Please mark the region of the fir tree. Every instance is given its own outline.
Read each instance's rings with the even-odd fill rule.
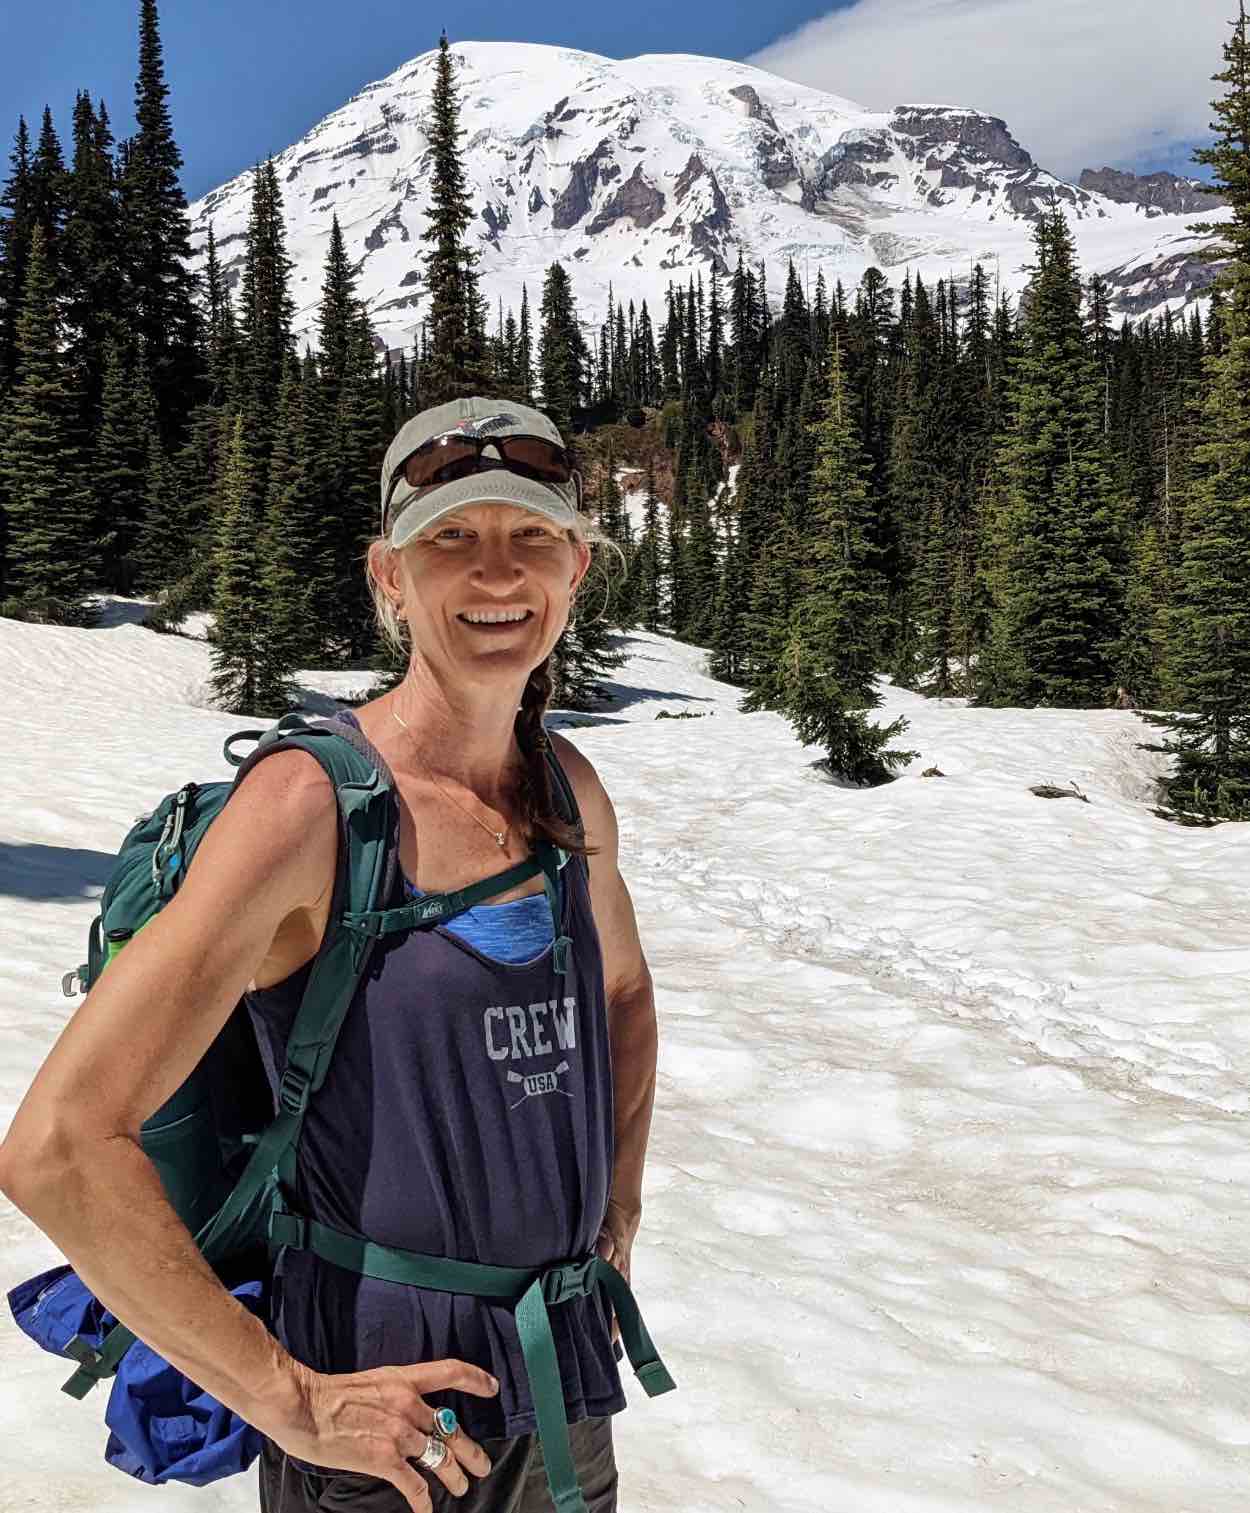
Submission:
[[[16,331],[25,283],[33,224],[31,147],[26,121],[21,117],[10,161],[11,170],[0,198],[0,252],[0,402],[12,386],[16,369]]]
[[[428,248],[424,256],[428,311],[429,349],[421,365],[421,401],[424,407],[486,390],[484,331],[480,325],[476,265],[477,256],[465,240],[474,215],[460,145],[459,102],[452,57],[445,33],[440,39],[435,82],[427,131],[433,163],[430,190],[429,226],[421,235]]]
[[[291,707],[298,698],[288,674],[319,659],[325,638],[315,613],[316,577],[322,532],[308,505],[308,472],[305,375],[299,360],[291,359],[281,387],[264,518],[260,562],[266,658],[264,674],[273,686],[258,690],[258,702],[274,707]]]
[[[644,629],[654,633],[660,629],[662,596],[662,542],[654,464],[649,458],[645,475],[644,494],[644,523],[633,565],[636,582],[636,607],[638,620]]]
[[[94,445],[94,460],[91,472],[95,499],[95,533],[100,554],[100,575],[105,586],[115,593],[132,592],[137,582],[136,549],[141,529],[161,535],[149,512],[154,499],[149,486],[150,440],[155,428],[155,402],[145,368],[130,348],[111,338],[106,344],[101,419]],[[149,587],[168,580],[148,578]],[[154,566],[151,554],[144,554],[149,566]]]
[[[95,564],[92,503],[83,481],[81,437],[77,427],[81,404],[62,354],[63,334],[52,271],[46,256],[43,229],[36,225],[32,234],[23,302],[17,325],[16,381],[5,410],[0,439],[0,496],[4,497],[7,516],[4,614],[48,623],[84,626],[93,618],[88,600]]]
[[[523,283],[521,310],[518,331],[517,362],[517,382],[522,399],[527,403],[533,403],[533,341],[527,287]]]
[[[1174,806],[1239,820],[1250,820],[1250,41],[1244,2],[1224,50],[1225,68],[1213,77],[1228,87],[1216,103],[1216,144],[1194,156],[1216,170],[1215,183],[1233,205],[1233,219],[1219,226],[1229,260],[1220,307],[1220,331],[1207,362],[1209,385],[1202,411],[1196,475],[1189,485],[1174,602],[1168,617],[1168,671],[1183,707],[1173,716],[1152,719],[1168,732],[1160,748],[1177,758],[1167,789]]]
[[[585,367],[585,347],[578,322],[573,292],[566,271],[558,261],[549,268],[544,281],[541,311],[539,374],[543,408],[560,431],[568,433],[580,411]]]
[[[1078,707],[1106,705],[1117,681],[1113,660],[1122,611],[1123,588],[1122,501],[1116,494],[1104,450],[1102,397],[1081,317],[1079,280],[1070,233],[1060,210],[1044,216],[1037,233],[1038,269],[1029,291],[1021,351],[1011,379],[1011,425],[1001,455],[1002,494],[998,504],[996,585],[988,693],[993,701]]]
[[[550,669],[553,681],[552,706],[572,710],[592,710],[605,696],[600,680],[624,664],[624,655],[615,649],[613,632],[598,608],[601,598],[596,595],[593,607],[587,603],[594,591],[589,578],[579,588],[579,603],[570,614],[569,624],[553,650]]]
[[[43,232],[45,261],[54,278],[54,288],[59,299],[64,293],[61,277],[61,239],[67,208],[68,180],[61,146],[50,109],[45,107],[40,132],[31,166],[29,183],[31,224]]]
[[[74,110],[74,164],[67,181],[67,215],[62,234],[60,255],[67,334],[67,357],[79,375],[84,405],[82,423],[86,431],[98,425],[106,358],[105,347],[110,334],[121,335],[125,324],[122,295],[122,249],[118,199],[113,181],[112,138],[103,104],[98,116],[87,93],[80,91]]]
[[[889,750],[889,743],[907,728],[901,718],[884,727],[870,723],[866,715],[881,704],[873,673],[885,609],[884,586],[869,535],[870,503],[862,454],[843,373],[840,349],[836,345],[829,360],[829,390],[824,415],[813,428],[816,451],[809,501],[811,536],[801,577],[801,595],[793,610],[780,673],[785,712],[804,742],[823,747],[827,769],[835,776],[861,785],[887,782],[894,768],[910,760],[914,753]]]
[[[173,471],[155,423],[154,404],[148,399],[147,454],[144,478],[143,520],[135,550],[136,578],[138,584],[148,591],[160,589],[184,576],[190,556],[190,535],[181,501],[175,488]]]
[[[179,181],[183,158],[174,138],[155,0],[140,0],[139,66],[135,92],[136,134],[129,141],[125,161],[123,192],[125,222],[121,239],[126,250],[129,316],[141,345],[157,402],[161,431],[166,440],[180,439],[187,416],[199,398],[202,379],[194,275],[190,272],[191,244],[186,201]]]
[[[266,644],[265,589],[262,578],[262,519],[255,506],[257,489],[252,460],[244,438],[244,418],[240,415],[234,419],[227,449],[220,494],[213,603],[215,630],[212,647],[212,689],[221,707],[237,713],[275,714],[283,700],[273,700],[273,679],[269,674]]]
[[[366,662],[375,651],[376,633],[373,609],[364,574],[363,561],[369,540],[377,533],[377,483],[386,443],[382,423],[382,388],[377,373],[377,360],[367,316],[362,306],[357,312],[349,364],[338,406],[336,430],[337,488],[334,510],[337,521],[339,607],[336,628],[342,632],[345,655],[354,666]]]
[[[327,403],[332,410],[337,407],[354,344],[359,305],[356,295],[357,279],[348,259],[338,217],[334,214],[324,270],[318,319],[321,374]]]

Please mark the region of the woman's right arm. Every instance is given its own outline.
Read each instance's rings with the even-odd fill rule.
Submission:
[[[312,929],[334,884],[338,838],[337,800],[316,759],[291,751],[267,758],[249,774],[205,835],[178,894],[109,966],[58,1039],[18,1111],[0,1151],[0,1188],[52,1239],[94,1294],[139,1337],[201,1387],[286,1449],[308,1461],[387,1478],[421,1511],[429,1507],[424,1481],[405,1459],[420,1454],[432,1417],[420,1393],[450,1387],[488,1396],[498,1389],[492,1378],[473,1366],[451,1361],[338,1376],[320,1375],[299,1364],[219,1282],[165,1197],[158,1175],[139,1145],[140,1125],[174,1093],[205,1053],[283,931]],[[485,1469],[485,1457],[460,1434],[452,1447],[471,1470]],[[454,1456],[439,1473],[454,1492],[465,1479]]]

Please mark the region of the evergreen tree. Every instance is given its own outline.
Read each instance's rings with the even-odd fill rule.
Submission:
[[[654,464],[649,458],[645,475],[644,496],[644,523],[633,566],[636,582],[636,605],[638,621],[644,629],[654,633],[660,629],[662,598],[662,542]]]
[[[1123,603],[1122,501],[1115,491],[1104,448],[1102,395],[1081,317],[1080,290],[1071,237],[1061,210],[1044,216],[1037,230],[1038,269],[1029,290],[1021,350],[1011,378],[1011,425],[1001,452],[1002,493],[998,505],[995,603],[987,695],[992,701],[1074,707],[1105,705],[1116,685],[1115,650]]]
[[[258,690],[258,701],[271,707],[291,707],[298,699],[289,674],[320,659],[326,637],[316,615],[317,569],[323,545],[320,523],[308,506],[308,471],[305,373],[298,359],[291,358],[281,387],[261,542],[260,565],[266,657],[263,675],[272,686]]]
[[[0,196],[0,249],[0,402],[13,384],[16,368],[16,330],[25,284],[33,223],[31,146],[25,117],[20,120],[11,159],[11,170]]]
[[[1168,732],[1160,748],[1177,758],[1167,788],[1175,807],[1241,820],[1250,820],[1250,46],[1244,2],[1224,48],[1225,68],[1214,76],[1227,90],[1216,103],[1216,144],[1194,156],[1215,169],[1215,187],[1227,195],[1233,209],[1232,221],[1218,225],[1229,260],[1219,312],[1220,331],[1207,362],[1209,385],[1202,411],[1196,475],[1189,485],[1174,602],[1168,617],[1168,670],[1182,707],[1176,714],[1151,720]]]
[[[104,586],[115,593],[131,593],[136,586],[138,569],[136,551],[141,529],[148,534],[163,534],[149,513],[156,497],[149,486],[152,435],[155,431],[155,402],[145,369],[130,348],[111,338],[106,344],[100,427],[93,446],[94,460],[91,472],[95,507],[95,534],[100,555],[99,570]],[[162,581],[147,579],[149,586]],[[151,554],[144,554],[151,566]]]
[[[533,341],[527,287],[523,283],[521,311],[518,332],[517,365],[517,382],[522,399],[527,403],[533,403]]]
[[[369,540],[376,534],[377,483],[386,443],[382,422],[382,393],[372,335],[364,308],[359,307],[354,330],[354,341],[338,408],[336,428],[337,492],[332,510],[337,520],[339,610],[336,628],[342,631],[345,655],[353,666],[367,662],[375,650],[376,633],[373,609],[362,565]]]
[[[63,330],[42,227],[36,225],[32,234],[23,302],[17,325],[17,374],[0,429],[0,492],[7,514],[4,614],[48,623],[84,626],[93,618],[88,599],[95,564],[92,503],[83,481],[81,438],[77,428],[81,402],[62,354]]]
[[[914,753],[889,750],[889,743],[907,727],[901,718],[884,727],[870,723],[866,715],[881,704],[873,673],[885,609],[884,585],[869,536],[870,504],[861,447],[844,378],[840,349],[835,345],[829,361],[829,390],[823,415],[814,428],[816,452],[809,503],[811,534],[801,575],[801,594],[793,610],[780,673],[784,710],[805,743],[822,746],[828,770],[836,777],[862,784],[887,782],[894,768],[910,760]]]
[[[126,252],[129,316],[140,342],[157,402],[161,433],[168,442],[181,438],[187,416],[199,398],[202,379],[194,275],[190,272],[191,244],[186,201],[179,181],[183,158],[174,138],[155,0],[140,0],[139,66],[135,92],[136,134],[127,144],[123,187],[124,223],[121,240]]]
[[[219,407],[233,403],[237,388],[238,340],[231,296],[217,256],[213,224],[209,222],[204,280],[206,317],[205,342],[205,360],[208,404]]]
[[[256,492],[249,453],[244,440],[244,420],[240,414],[232,423],[221,484],[215,563],[213,606],[215,627],[212,644],[212,689],[221,706],[234,712],[254,712],[264,636],[263,613],[261,523],[254,507]]]
[[[421,404],[427,406],[486,391],[484,327],[480,323],[475,253],[465,240],[474,215],[459,140],[465,134],[459,123],[460,109],[452,56],[445,33],[440,39],[436,76],[427,131],[432,159],[429,224],[421,236],[428,249],[424,255],[428,310],[429,349],[421,364]]]
[[[258,492],[253,511],[259,513],[267,486],[267,470],[280,389],[293,349],[291,330],[294,309],[288,286],[292,264],[287,253],[281,194],[272,158],[255,170],[243,276],[239,340],[239,367],[240,399],[245,417],[244,438],[252,465],[246,476]]]
[[[321,371],[327,403],[332,410],[336,408],[354,346],[359,303],[356,297],[356,277],[348,259],[338,218],[336,213],[333,218],[323,277],[322,292],[318,318]]]
[[[113,181],[112,137],[103,103],[97,116],[89,95],[80,91],[74,110],[74,166],[67,180],[67,215],[62,234],[60,256],[67,338],[67,358],[77,373],[85,405],[82,421],[85,432],[98,425],[106,359],[105,346],[110,334],[120,334],[125,324],[122,295],[122,250],[118,199]]]
[[[67,208],[68,183],[62,150],[50,109],[45,107],[39,136],[31,166],[29,187],[31,223],[42,231],[44,239],[44,256],[46,265],[53,275],[56,294],[59,299],[64,292],[61,280],[61,239]]]
[[[572,428],[574,417],[580,413],[586,358],[585,347],[578,322],[573,292],[566,271],[558,261],[549,268],[544,281],[540,318],[539,378],[543,408],[558,429],[566,433]]]
[[[173,470],[155,424],[154,405],[148,396],[147,456],[144,478],[144,516],[135,551],[136,577],[139,584],[147,591],[158,590],[184,576],[190,556],[190,535],[181,501],[175,489]]]

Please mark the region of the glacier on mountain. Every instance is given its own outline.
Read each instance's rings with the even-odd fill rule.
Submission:
[[[878,112],[737,62],[687,55],[649,55],[623,61],[540,44],[466,43],[453,46],[483,288],[492,308],[519,308],[523,283],[536,304],[545,270],[557,258],[569,267],[583,320],[602,319],[610,286],[619,301],[647,302],[658,324],[666,286],[746,260],[766,263],[775,296],[790,257],[810,287],[820,270],[849,289],[875,263],[899,283],[906,270],[962,282],[979,259],[1011,294],[1024,287],[1032,257],[1032,225],[1045,206],[1057,202],[1070,217],[1084,271],[1108,278],[1116,312],[1132,316],[1182,309],[1203,294],[1214,274],[1197,256],[1207,239],[1189,229],[1194,212],[1164,214],[1104,179],[1118,196],[1067,183],[1038,165],[1001,119],[966,107],[913,103]],[[431,159],[425,127],[437,54],[431,50],[364,90],[275,158],[284,196],[298,335],[313,338],[331,218],[337,213],[378,337],[391,349],[410,346],[425,314],[421,251]],[[191,206],[196,248],[202,257],[210,222],[229,281],[240,279],[253,176],[248,171]],[[1230,214],[1217,206],[1207,220]]]

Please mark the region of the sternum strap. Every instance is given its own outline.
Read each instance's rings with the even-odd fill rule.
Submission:
[[[573,1465],[557,1358],[547,1309],[603,1287],[613,1304],[630,1364],[649,1397],[673,1390],[675,1384],[659,1357],[627,1282],[613,1266],[594,1255],[544,1268],[511,1268],[425,1255],[382,1245],[281,1209],[272,1215],[270,1232],[273,1245],[308,1250],[330,1264],[372,1278],[444,1292],[512,1301],[552,1495],[557,1513],[587,1513]]]

